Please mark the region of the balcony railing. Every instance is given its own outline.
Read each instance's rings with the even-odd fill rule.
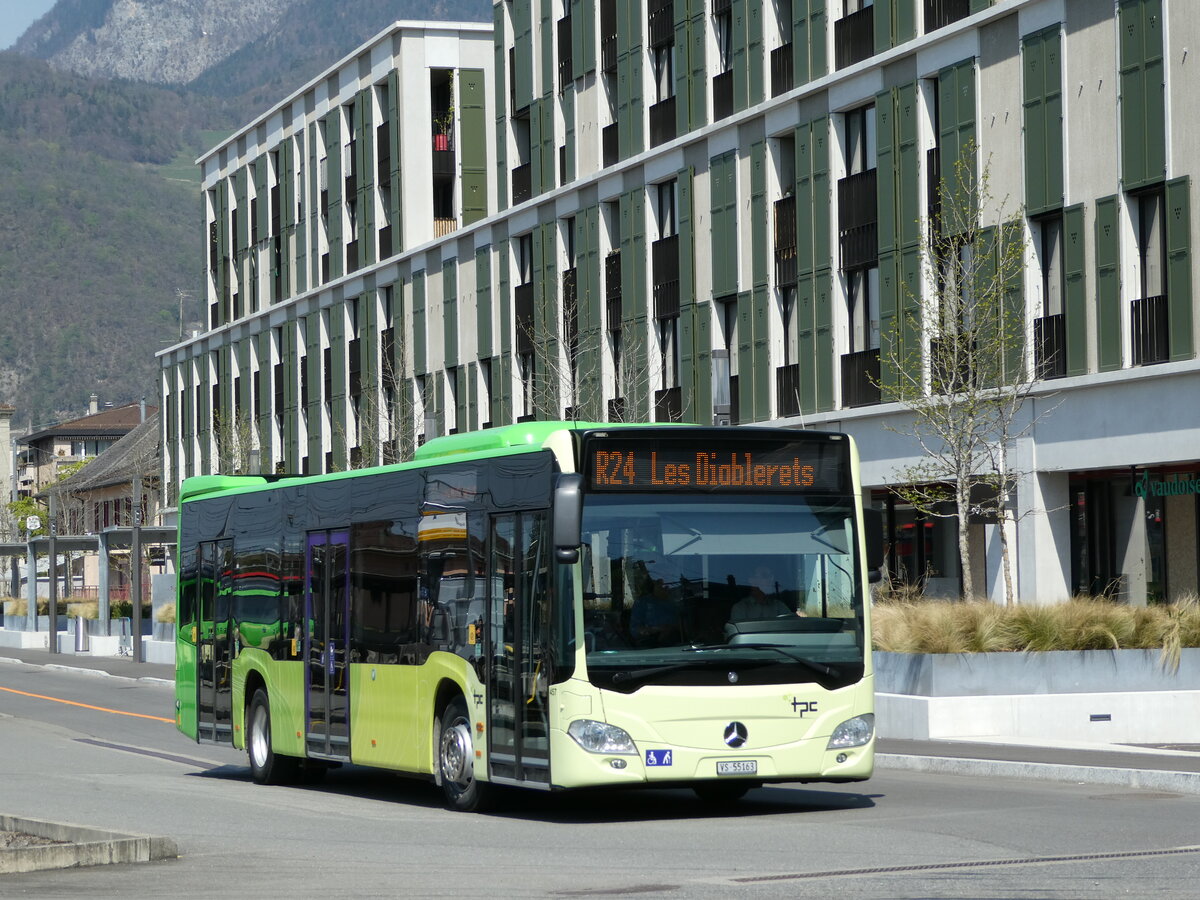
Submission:
[[[389,123],[383,122],[376,129],[377,183],[382,184],[388,182],[391,176],[390,137],[389,128]]]
[[[677,386],[655,391],[655,422],[682,422],[681,388]]]
[[[606,328],[611,331],[619,331],[622,326],[622,275],[620,251],[613,251],[605,258],[605,284]]]
[[[513,168],[511,185],[513,206],[531,199],[532,194],[531,187],[531,164],[527,163]]]
[[[600,0],[601,67],[603,72],[615,72],[618,63],[617,14],[617,0]]]
[[[799,363],[781,366],[776,369],[776,385],[778,416],[789,416],[798,415],[800,411],[799,393],[800,385],[800,368]]]
[[[654,242],[652,246],[652,270],[654,309],[656,318],[667,318],[679,315],[679,256],[678,235],[673,235]]]
[[[521,354],[531,354],[534,349],[534,291],[532,282],[515,286],[514,291],[515,322],[517,351]]]
[[[1133,365],[1140,366],[1166,362],[1169,358],[1168,333],[1168,311],[1166,294],[1131,301],[1131,325]]]
[[[347,272],[352,272],[358,269],[360,264],[359,255],[359,243],[357,239],[347,243],[346,248],[346,268]]]
[[[608,400],[607,404],[608,422],[621,422],[625,421],[625,399],[621,396]]]
[[[931,237],[935,237],[940,233],[941,197],[940,147],[935,146],[926,151],[927,194],[926,199],[926,205]]]
[[[926,34],[966,17],[970,14],[970,0],[924,0],[924,27]]]
[[[455,231],[457,227],[457,222],[455,218],[440,218],[434,217],[434,237],[443,237]]]
[[[930,339],[930,366],[933,391],[938,394],[947,394],[959,392],[972,384],[973,378],[972,362],[975,346],[974,340],[962,335],[951,335]]]
[[[737,375],[730,375],[730,424],[735,425],[740,424],[740,416],[739,412],[740,408],[739,380]]]
[[[611,166],[619,163],[619,138],[618,123],[614,122],[602,128],[602,158],[604,166]]]
[[[872,169],[840,179],[838,183],[838,201],[840,262],[843,269],[856,268],[873,264],[878,260],[877,213],[877,169]]]
[[[649,110],[650,136],[650,146],[656,146],[676,138],[676,99],[674,95],[652,105]]]
[[[648,7],[648,42],[650,47],[662,47],[674,43],[674,0],[649,0]]]
[[[842,393],[842,406],[848,408],[880,403],[880,350],[876,348],[843,355],[841,359]]]
[[[834,24],[835,54],[836,67],[840,69],[866,59],[874,54],[874,8],[869,6],[837,20]]]
[[[393,255],[396,251],[392,243],[393,229],[391,225],[387,225],[380,229],[378,236],[378,258],[381,260]]]
[[[1057,314],[1034,319],[1034,337],[1036,376],[1039,380],[1066,376],[1065,318],[1063,314]]]
[[[794,88],[794,62],[793,43],[789,42],[772,51],[770,63],[771,91],[771,97],[778,96]]]
[[[572,19],[569,13],[557,21],[558,76],[559,80],[559,89],[564,90],[573,80],[573,55],[572,32]]]
[[[734,112],[734,94],[733,71],[731,69],[713,77],[712,82],[713,106],[713,114],[714,122],[729,116]]]
[[[797,219],[794,195],[777,200],[774,205],[775,257],[776,281],[779,286],[794,285],[798,276],[797,241]]]

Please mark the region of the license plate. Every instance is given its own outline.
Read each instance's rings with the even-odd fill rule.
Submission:
[[[716,764],[716,771],[717,775],[754,775],[757,771],[757,762],[754,760],[732,760],[730,761],[718,761]]]

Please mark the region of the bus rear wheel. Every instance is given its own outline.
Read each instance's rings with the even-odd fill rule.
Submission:
[[[460,695],[450,702],[441,716],[437,745],[437,757],[438,775],[448,806],[456,811],[482,811],[490,798],[490,786],[477,781],[474,776],[474,764],[475,756],[471,723],[465,701]]]
[[[269,700],[265,690],[260,688],[255,691],[248,709],[246,720],[246,744],[253,782],[260,784],[282,784],[294,780],[299,771],[299,761],[294,758],[275,755],[272,747]]]
[[[693,784],[693,790],[702,802],[714,806],[730,804],[736,802],[742,798],[753,788],[759,787],[758,783],[743,781],[704,781]]]

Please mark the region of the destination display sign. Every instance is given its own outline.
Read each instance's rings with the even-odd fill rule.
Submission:
[[[586,474],[590,490],[781,492],[840,493],[847,482],[848,465],[846,441],[819,440],[761,443],[751,439],[741,443],[722,441],[717,445],[701,446],[672,441],[623,441],[617,435],[602,442],[589,442],[586,451]]]

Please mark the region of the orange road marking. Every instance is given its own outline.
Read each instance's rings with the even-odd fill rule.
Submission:
[[[176,724],[174,719],[145,714],[117,710],[49,696],[30,693],[0,686],[0,691],[6,692],[32,698],[46,700],[98,711],[120,715],[147,719],[164,722],[170,724]]]

